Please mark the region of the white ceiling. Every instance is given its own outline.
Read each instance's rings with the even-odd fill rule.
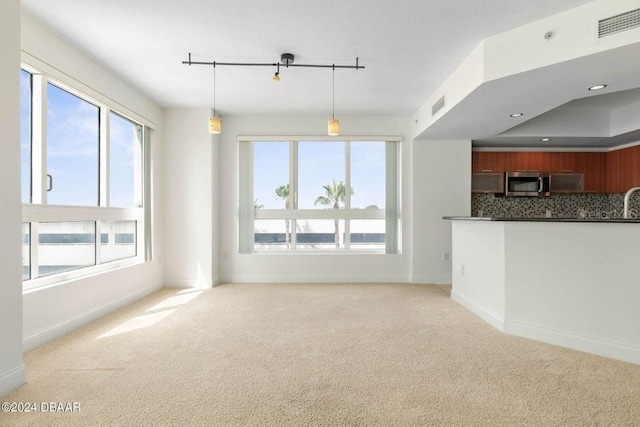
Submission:
[[[276,62],[283,51],[296,54],[296,63],[320,63],[353,64],[358,56],[365,70],[336,70],[336,115],[389,115],[408,116],[414,113],[482,39],[588,2],[584,0],[279,0],[223,1],[219,0],[22,0],[23,7],[34,17],[86,53],[113,70],[164,107],[210,107],[212,103],[212,71],[210,67],[181,65],[191,51],[194,60],[238,62]],[[271,81],[274,70],[269,68],[217,67],[217,106],[222,114],[328,114],[331,107],[331,70],[298,68],[281,71],[282,82]]]

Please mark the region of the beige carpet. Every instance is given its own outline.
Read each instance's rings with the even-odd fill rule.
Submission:
[[[625,363],[501,334],[450,300],[445,288],[433,286],[396,284],[232,284],[204,291],[164,290],[25,355],[30,382],[0,401],[26,402],[80,402],[80,413],[0,414],[0,425],[133,425],[238,425],[358,425],[362,426],[391,425],[512,425],[587,426],[591,425],[640,426],[640,366]]]

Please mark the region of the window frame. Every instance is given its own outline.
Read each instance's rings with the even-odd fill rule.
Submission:
[[[238,245],[239,253],[250,254],[385,254],[401,254],[400,221],[401,217],[400,200],[400,179],[401,145],[403,138],[398,136],[350,136],[346,137],[304,136],[238,136],[239,154],[239,222]],[[328,141],[345,143],[345,186],[351,189],[351,141],[381,142],[385,144],[385,181],[386,205],[378,210],[351,209],[350,203],[351,197],[347,195],[344,209],[298,209],[298,143]],[[290,249],[255,250],[254,220],[344,220],[345,247],[337,249],[305,249],[296,247],[296,229],[292,226]],[[293,196],[292,202],[288,208],[276,209],[254,209],[253,176],[254,171],[253,148],[254,144],[265,142],[282,142],[289,143],[289,180],[290,192]],[[385,249],[354,248],[350,247],[350,220],[385,220]]]
[[[156,125],[97,91],[43,62],[23,52],[21,69],[31,74],[31,192],[30,203],[22,203],[22,224],[29,224],[30,236],[29,258],[30,274],[28,279],[23,279],[23,291],[28,292],[103,272],[137,264],[152,260],[151,209],[151,173],[150,134]],[[47,87],[49,83],[99,108],[98,177],[98,206],[47,205],[47,155],[46,151],[47,129]],[[95,223],[95,264],[70,271],[41,277],[38,276],[38,247],[39,241],[38,224],[45,222],[70,222],[89,221]],[[141,182],[137,183],[142,194],[137,207],[122,208],[109,206],[109,133],[111,112],[141,127],[140,146],[141,153],[140,176]],[[136,256],[102,263],[100,258],[102,229],[100,224],[104,221],[136,221]]]

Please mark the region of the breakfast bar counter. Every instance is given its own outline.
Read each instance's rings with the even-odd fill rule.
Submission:
[[[640,258],[640,221],[623,219],[614,220],[539,218],[501,218],[445,217],[452,225],[452,298],[501,331],[566,347],[640,364],[640,281],[638,277]]]

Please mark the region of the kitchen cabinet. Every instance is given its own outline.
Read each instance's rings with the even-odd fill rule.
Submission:
[[[607,191],[606,185],[607,155],[609,153],[599,152],[587,152],[583,153],[579,153],[582,155],[584,167],[584,191],[587,192],[603,193]]]
[[[625,192],[633,187],[640,186],[640,146],[637,146],[624,149],[608,152],[606,160],[606,191],[611,193],[620,192]]]
[[[579,193],[584,192],[584,174],[580,173],[550,173],[550,183],[549,185],[552,193]]]
[[[514,152],[510,153],[512,157],[511,162],[511,171],[542,172],[547,172],[549,169],[549,153],[545,152]]]
[[[472,173],[472,193],[491,193],[504,194],[505,190],[505,173]]]
[[[583,173],[586,171],[585,164],[585,153],[577,152],[553,152],[549,154],[549,173]]]
[[[494,173],[524,171],[537,171],[551,173],[565,173],[583,174],[583,186],[584,192],[595,192],[599,193],[616,191],[621,192],[631,187],[631,182],[638,182],[634,185],[640,185],[640,176],[636,176],[640,170],[640,146],[634,155],[639,157],[630,156],[623,150],[608,153],[600,152],[473,152],[473,173]],[[618,172],[612,173],[607,173],[611,166]],[[629,168],[622,165],[626,162],[633,162]],[[611,180],[616,183],[610,187],[606,183]],[[608,159],[612,154],[614,158]],[[574,177],[576,184],[578,178]],[[579,188],[572,185],[571,188]],[[565,192],[568,187],[564,186]]]
[[[493,173],[523,171],[536,171],[543,172],[548,169],[548,153],[540,152],[473,152],[472,157],[472,173]]]
[[[510,169],[511,155],[513,153],[506,152],[472,152],[472,173],[500,173],[505,172]]]
[[[505,172],[526,171],[537,171],[550,173],[577,174],[583,174],[583,184],[584,192],[607,193],[616,193],[625,192],[632,187],[640,186],[640,145],[629,148],[607,152],[473,152],[472,159],[472,172],[501,174]],[[486,189],[488,177],[483,177],[484,184],[477,183],[479,189]]]

